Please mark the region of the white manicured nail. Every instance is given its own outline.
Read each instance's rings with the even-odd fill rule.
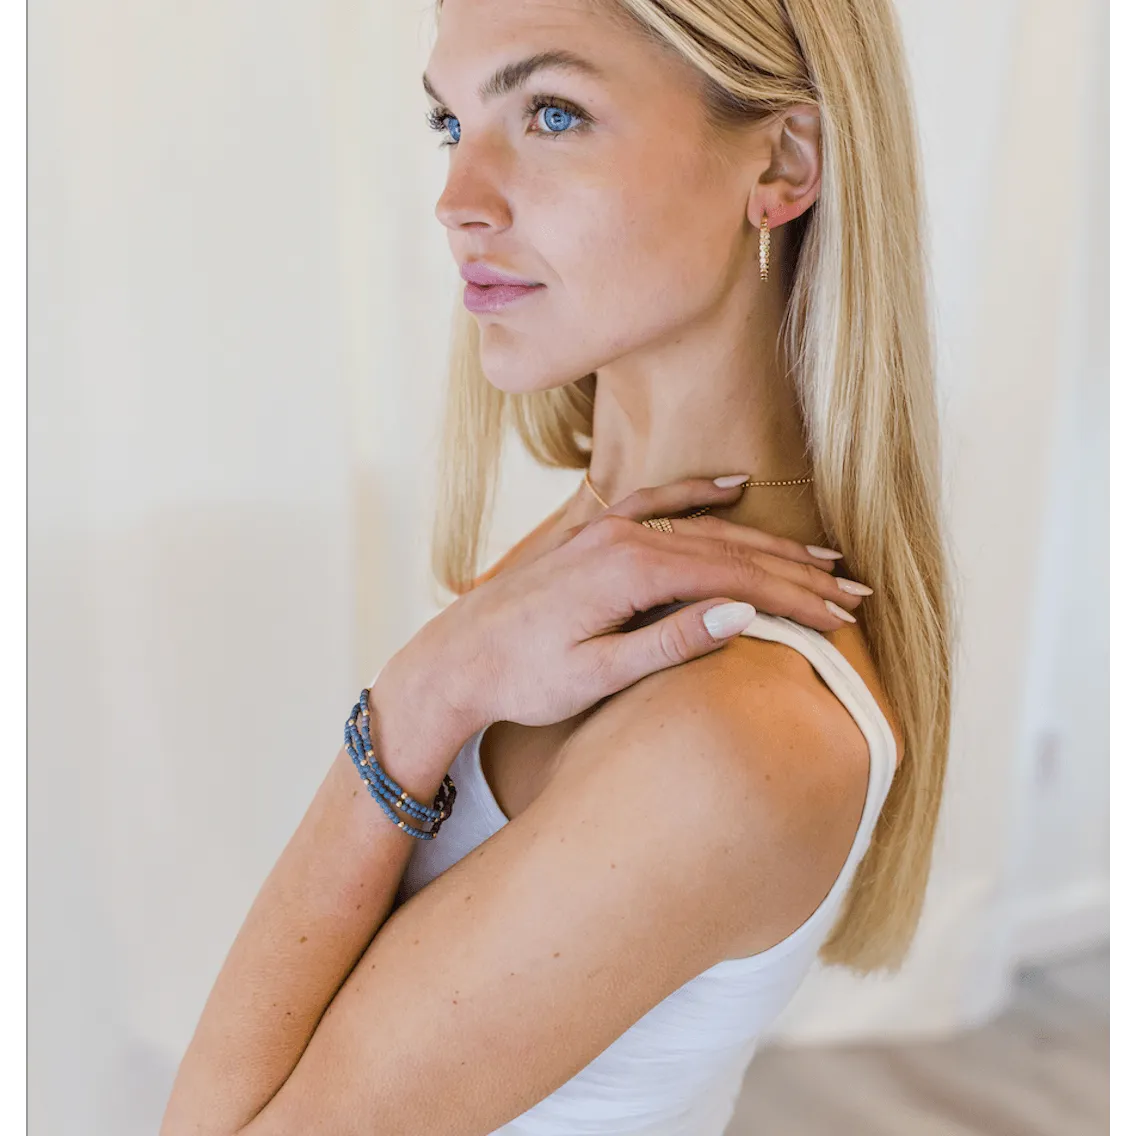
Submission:
[[[818,546],[806,545],[807,551],[812,555],[817,558],[834,560],[842,558],[842,554],[838,551]]]
[[[738,474],[736,475],[723,476],[714,479],[714,484],[719,487],[728,488],[739,486],[748,480],[749,474]]]
[[[867,596],[873,594],[873,589],[859,582],[843,578],[837,578],[836,582],[839,589],[849,594],[860,596]]]
[[[754,620],[757,611],[751,604],[743,602],[731,602],[718,605],[703,612],[703,621],[710,635],[716,639],[723,639],[740,632]]]
[[[857,621],[854,616],[833,602],[825,599],[824,603],[827,609],[834,615],[848,622],[856,623]]]

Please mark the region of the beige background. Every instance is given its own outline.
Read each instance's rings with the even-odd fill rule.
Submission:
[[[425,3],[198,2],[48,0],[29,9],[30,155],[30,1132],[130,1136],[154,1131],[175,1065],[238,925],[339,746],[342,721],[361,684],[435,611],[426,548],[453,264],[432,211],[446,164],[423,125],[419,85],[431,28]],[[926,918],[909,964],[897,978],[859,983],[836,971],[813,974],[782,1022],[781,1037],[798,1042],[947,1033],[987,1019],[1001,1007],[1016,963],[1097,944],[1107,935],[1107,698],[1106,7],[1072,0],[901,0],[926,157],[951,530],[963,595],[963,642],[948,796]],[[502,551],[574,487],[577,475],[534,470],[511,452],[491,552]]]

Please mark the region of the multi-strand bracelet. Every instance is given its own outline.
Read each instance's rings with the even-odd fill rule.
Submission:
[[[447,772],[435,798],[433,808],[424,805],[413,798],[382,770],[375,756],[369,728],[369,688],[364,688],[345,725],[345,745],[357,769],[367,784],[370,794],[397,826],[419,839],[435,839],[445,817],[450,815],[456,795],[456,786]],[[429,823],[430,827],[425,830],[408,824],[395,813],[392,805],[418,820]]]

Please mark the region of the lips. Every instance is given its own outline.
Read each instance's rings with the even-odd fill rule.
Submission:
[[[495,312],[524,297],[531,295],[543,288],[543,284],[508,275],[479,262],[472,262],[461,266],[460,274],[467,282],[462,301],[470,312]]]
[[[469,262],[461,266],[460,273],[461,277],[468,282],[484,287],[501,286],[522,286],[527,287],[538,286],[537,282],[533,282],[504,272],[493,268],[481,262]]]

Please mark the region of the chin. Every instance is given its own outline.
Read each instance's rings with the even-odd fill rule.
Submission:
[[[561,387],[576,381],[595,369],[596,364],[582,359],[576,360],[577,352],[563,350],[563,345],[542,343],[539,350],[506,334],[502,336],[500,325],[482,327],[480,339],[480,364],[486,379],[495,387],[505,393],[529,393]]]

